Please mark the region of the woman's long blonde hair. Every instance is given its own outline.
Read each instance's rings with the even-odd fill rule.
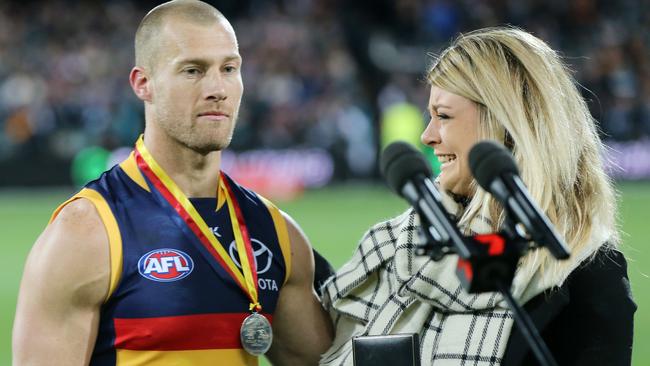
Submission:
[[[573,254],[582,252],[589,244],[593,231],[604,229],[610,233],[609,244],[615,246],[617,241],[615,194],[610,181],[604,172],[602,160],[603,146],[598,136],[595,123],[568,70],[559,57],[545,42],[520,29],[500,27],[477,30],[460,36],[436,58],[426,77],[430,84],[473,101],[479,106],[480,126],[479,138],[497,140],[510,148],[519,167],[521,176],[531,195],[565,239]],[[491,218],[496,231],[504,219],[504,210],[488,193],[477,187],[461,219],[461,224],[470,220],[478,214]],[[552,270],[562,272],[563,262],[554,261],[546,250],[534,252],[523,259],[522,266],[537,264],[544,271]]]

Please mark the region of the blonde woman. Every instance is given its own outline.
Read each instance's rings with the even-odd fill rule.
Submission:
[[[472,179],[468,166],[468,151],[478,141],[488,139],[500,141],[512,152],[530,193],[568,244],[572,254],[567,261],[557,261],[544,249],[529,252],[520,262],[511,289],[515,297],[529,313],[556,360],[562,365],[630,365],[631,358],[634,305],[631,295],[624,256],[617,250],[616,206],[613,188],[603,170],[602,158],[603,147],[598,137],[595,124],[569,72],[556,53],[545,42],[526,32],[515,28],[489,28],[462,35],[437,58],[426,76],[431,87],[428,109],[432,117],[422,135],[422,142],[434,149],[443,167],[437,181],[446,207],[465,234],[497,232],[504,219],[504,209]],[[504,300],[498,292],[470,295],[464,291],[454,272],[457,258],[453,255],[436,262],[414,254],[414,245],[421,243],[416,231],[420,221],[411,209],[398,217],[376,225],[366,234],[352,258],[324,287],[323,301],[336,325],[336,336],[333,346],[320,358],[323,365],[352,365],[351,339],[355,336],[406,333],[418,333],[420,338],[420,353],[423,365],[515,365],[536,363],[528,344],[516,326]]]

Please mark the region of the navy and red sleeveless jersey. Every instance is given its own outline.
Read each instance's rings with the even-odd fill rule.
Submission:
[[[200,243],[182,230],[183,222],[174,212],[157,201],[137,167],[132,153],[127,160],[103,174],[100,178],[90,183],[55,212],[53,218],[66,203],[78,198],[85,198],[93,202],[104,223],[110,242],[111,276],[109,294],[101,309],[98,334],[90,365],[257,365],[258,359],[243,351],[239,338],[240,327],[248,312],[250,301],[245,293]],[[234,197],[240,205],[249,231],[257,267],[259,296],[263,314],[272,320],[280,289],[290,274],[290,251],[286,224],[279,211],[271,202],[229,180]],[[189,199],[238,267],[239,259],[224,195],[219,192],[218,198]]]

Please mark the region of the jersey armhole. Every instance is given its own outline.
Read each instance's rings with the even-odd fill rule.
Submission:
[[[292,263],[291,246],[288,234],[286,221],[278,208],[271,202],[258,194],[257,195],[267,207],[272,217],[281,251],[284,259],[286,270],[284,282],[285,284],[290,276]]]
[[[109,241],[110,277],[109,284],[109,289],[104,304],[110,299],[118,285],[121,276],[123,257],[121,236],[117,222],[108,204],[102,195],[96,191],[88,188],[83,188],[82,190],[66,201],[61,204],[53,213],[50,219],[49,224],[53,221],[64,207],[71,202],[81,198],[87,199],[92,203],[99,214],[107,233]]]

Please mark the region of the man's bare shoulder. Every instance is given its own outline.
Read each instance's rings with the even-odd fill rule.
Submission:
[[[90,199],[78,198],[66,204],[38,238],[31,250],[26,262],[18,298],[13,333],[13,352],[15,364],[87,364],[97,330],[100,309],[108,293],[110,270],[108,237],[101,218]]]
[[[55,218],[50,224],[47,229],[68,231],[70,234],[75,235],[87,236],[87,239],[92,239],[93,236],[99,239],[103,238],[108,240],[106,235],[100,235],[102,230],[96,230],[103,226],[101,218],[94,205],[89,199],[79,198],[70,202],[64,206]]]
[[[39,277],[39,273],[47,278],[55,279],[58,283],[50,286],[68,286],[68,290],[61,288],[62,294],[70,291],[79,292],[70,294],[80,296],[92,302],[103,299],[107,292],[110,273],[109,246],[107,233],[101,218],[94,205],[90,200],[80,198],[72,201],[63,207],[53,221],[49,224],[33,246],[28,259],[26,270]]]
[[[281,211],[287,226],[287,231],[291,248],[291,273],[287,284],[293,285],[300,284],[306,288],[311,289],[313,279],[314,263],[311,244],[304,232],[296,221],[286,213]]]

